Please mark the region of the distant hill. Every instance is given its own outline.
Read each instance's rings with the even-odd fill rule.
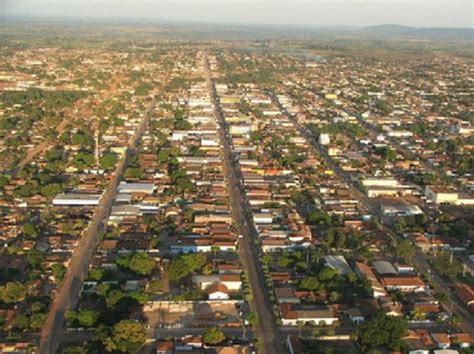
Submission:
[[[470,40],[474,41],[474,29],[466,28],[438,28],[418,27],[414,27],[391,24],[386,24],[382,25],[378,25],[363,28],[355,32],[363,35],[384,37],[409,37],[443,39],[455,39]]]

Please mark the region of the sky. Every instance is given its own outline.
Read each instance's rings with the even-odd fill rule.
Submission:
[[[382,24],[396,24],[421,27],[454,27],[474,28],[474,0],[305,0],[173,0],[18,0],[0,0],[0,14],[25,18],[32,16],[46,16],[108,18],[129,18],[155,20],[187,21],[213,23],[258,24],[327,26],[352,26],[361,27]]]

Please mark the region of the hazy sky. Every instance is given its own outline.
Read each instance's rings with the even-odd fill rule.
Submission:
[[[127,17],[150,19],[209,22],[219,22],[273,24],[327,25],[364,26],[389,23],[416,26],[447,27],[474,27],[474,0],[447,0],[443,1],[417,0],[315,0],[309,1],[293,0],[180,0],[176,1],[162,0],[0,0],[0,14],[21,16],[30,15],[48,16],[94,17],[98,18]]]

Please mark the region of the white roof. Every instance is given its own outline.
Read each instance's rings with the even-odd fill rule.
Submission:
[[[118,187],[118,193],[137,192],[152,194],[156,186],[152,183],[134,183],[120,182],[119,186]]]
[[[331,268],[338,271],[338,273],[343,275],[348,273],[352,271],[349,265],[345,259],[344,256],[338,255],[329,255],[324,257],[326,264]]]

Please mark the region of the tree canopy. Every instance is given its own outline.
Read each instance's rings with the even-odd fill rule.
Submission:
[[[156,265],[156,261],[145,252],[139,252],[129,256],[121,257],[117,258],[117,264],[122,267],[127,268],[136,273],[140,275],[144,275],[145,276],[151,274]]]
[[[407,322],[402,318],[391,316],[389,316],[383,312],[380,312],[368,321],[359,326],[357,330],[358,343],[364,351],[381,347],[388,347],[389,349],[398,351],[402,348],[403,344],[402,338],[405,334],[407,329]]]
[[[182,255],[172,261],[165,267],[168,277],[172,281],[178,281],[200,269],[206,264],[207,260],[205,255],[201,253],[191,254]]]
[[[225,336],[223,332],[217,327],[209,327],[203,334],[202,339],[203,337],[203,342],[208,345],[215,345],[220,343],[224,341],[225,340]]]
[[[131,320],[122,320],[113,326],[112,330],[107,331],[109,335],[98,335],[107,352],[119,351],[125,353],[139,353],[146,341],[146,333],[142,324]]]
[[[10,304],[18,302],[22,300],[26,297],[27,293],[27,287],[23,284],[19,282],[9,282],[4,285],[0,287],[0,300],[7,304]]]

